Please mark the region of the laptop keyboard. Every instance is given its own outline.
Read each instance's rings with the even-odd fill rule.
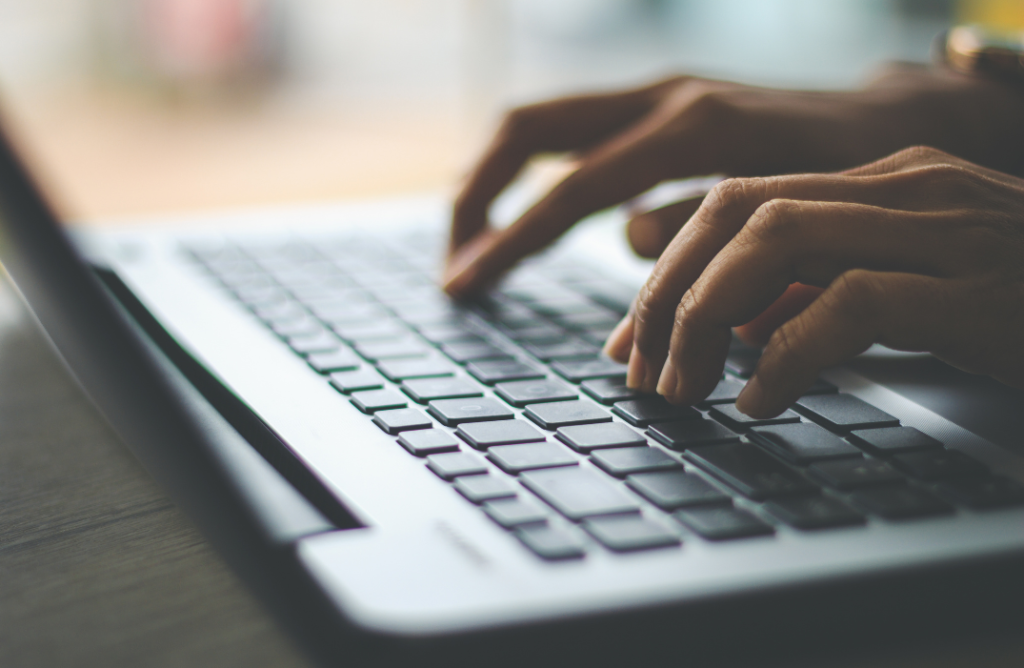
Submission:
[[[543,560],[579,559],[596,549],[626,552],[674,548],[686,540],[769,540],[783,525],[803,532],[861,526],[870,521],[900,521],[1024,504],[1024,485],[993,475],[984,465],[820,379],[790,410],[773,419],[755,420],[737,411],[733,403],[757,364],[758,350],[735,343],[718,387],[697,407],[680,407],[625,387],[625,366],[599,355],[600,346],[628,307],[633,294],[596,271],[535,260],[526,263],[487,298],[468,305],[452,304],[434,284],[431,257],[418,250],[434,245],[426,236],[411,236],[395,247],[363,238],[311,243],[295,241],[273,246],[230,245],[188,249],[188,256],[379,428],[487,516]]]

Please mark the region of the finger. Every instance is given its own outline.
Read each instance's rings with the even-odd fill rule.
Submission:
[[[627,363],[633,343],[633,318],[632,311],[620,321],[613,330],[606,341],[603,349],[603,353],[612,359],[621,363]]]
[[[703,196],[689,199],[639,214],[630,219],[627,228],[628,239],[635,252],[642,257],[657,258],[661,254],[685,223],[697,210],[703,200]]]
[[[561,152],[585,148],[633,123],[648,111],[667,87],[677,84],[679,80],[667,80],[647,87],[612,94],[576,96],[519,108],[508,114],[483,156],[471,172],[454,206],[450,250],[455,250],[485,227],[489,205],[517,174],[530,157],[540,152]]]
[[[852,270],[841,275],[807,309],[775,331],[761,357],[754,375],[737,400],[737,407],[743,412],[754,417],[765,418],[779,414],[795,401],[815,381],[821,370],[855,356],[876,342],[901,350],[938,350],[958,346],[959,329],[950,326],[950,309],[956,290],[952,280],[909,274]]]
[[[802,311],[822,293],[822,288],[798,283],[794,283],[788,287],[785,293],[763,312],[746,324],[737,327],[733,330],[741,340],[751,346],[762,347],[767,344],[773,332],[779,327]]]

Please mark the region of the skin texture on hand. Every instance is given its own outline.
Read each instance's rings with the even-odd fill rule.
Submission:
[[[1024,215],[1024,180],[976,165],[931,148],[911,148],[865,166],[841,173],[731,179],[718,184],[664,251],[629,315],[611,335],[605,350],[628,364],[628,384],[646,391],[657,391],[674,403],[694,403],[706,397],[721,376],[733,328],[748,323],[761,334],[773,331],[755,372],[736,404],[744,412],[757,418],[778,415],[812,384],[822,368],[842,362],[877,342],[898,350],[927,351],[968,372],[986,374],[1014,387],[1024,387]]]
[[[991,168],[1013,171],[1020,167],[1024,151],[1024,93],[1010,86],[921,67],[892,66],[860,91],[816,92],[774,90],[680,76],[645,87],[612,94],[572,97],[519,108],[509,113],[455,202],[445,288],[455,297],[468,297],[485,289],[520,259],[545,246],[586,215],[630,199],[664,180],[719,173],[731,176],[767,175],[845,169],[874,160],[912,144],[929,144]],[[488,226],[488,206],[535,154],[570,153],[578,157],[578,168],[507,229],[496,231]],[[685,202],[640,215],[630,223],[630,236],[640,253],[656,257],[696,209],[700,202]]]

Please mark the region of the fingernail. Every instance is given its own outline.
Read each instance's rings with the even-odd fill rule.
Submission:
[[[633,335],[632,330],[633,320],[631,315],[628,315],[620,321],[609,335],[603,347],[603,353],[616,361],[625,362],[629,353],[629,345],[632,341]]]
[[[762,406],[764,401],[764,394],[760,382],[755,374],[747,383],[737,398],[735,405],[740,412],[753,417],[758,413]]]
[[[677,395],[678,383],[678,375],[670,357],[666,361],[659,378],[657,386],[657,393],[669,399],[673,398]]]
[[[627,374],[627,386],[632,389],[641,389],[646,379],[647,367],[647,363],[635,345],[634,345],[631,351],[628,363]]]

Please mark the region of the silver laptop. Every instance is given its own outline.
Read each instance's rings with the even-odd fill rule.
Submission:
[[[0,260],[57,349],[134,453],[314,658],[331,664],[363,652],[369,663],[609,665],[648,659],[741,660],[803,647],[832,652],[870,642],[929,637],[1018,621],[1024,557],[1024,461],[1019,450],[1021,393],[955,372],[930,357],[871,352],[847,366],[830,369],[796,405],[777,419],[754,421],[736,411],[732,403],[756,362],[757,351],[735,343],[719,386],[703,404],[681,408],[625,388],[623,367],[599,355],[601,344],[643,280],[643,266],[609,249],[608,221],[585,224],[563,244],[524,263],[487,297],[469,305],[449,302],[435,285],[446,225],[446,203],[429,199],[263,211],[90,231],[71,243],[6,142],[0,148]]]

